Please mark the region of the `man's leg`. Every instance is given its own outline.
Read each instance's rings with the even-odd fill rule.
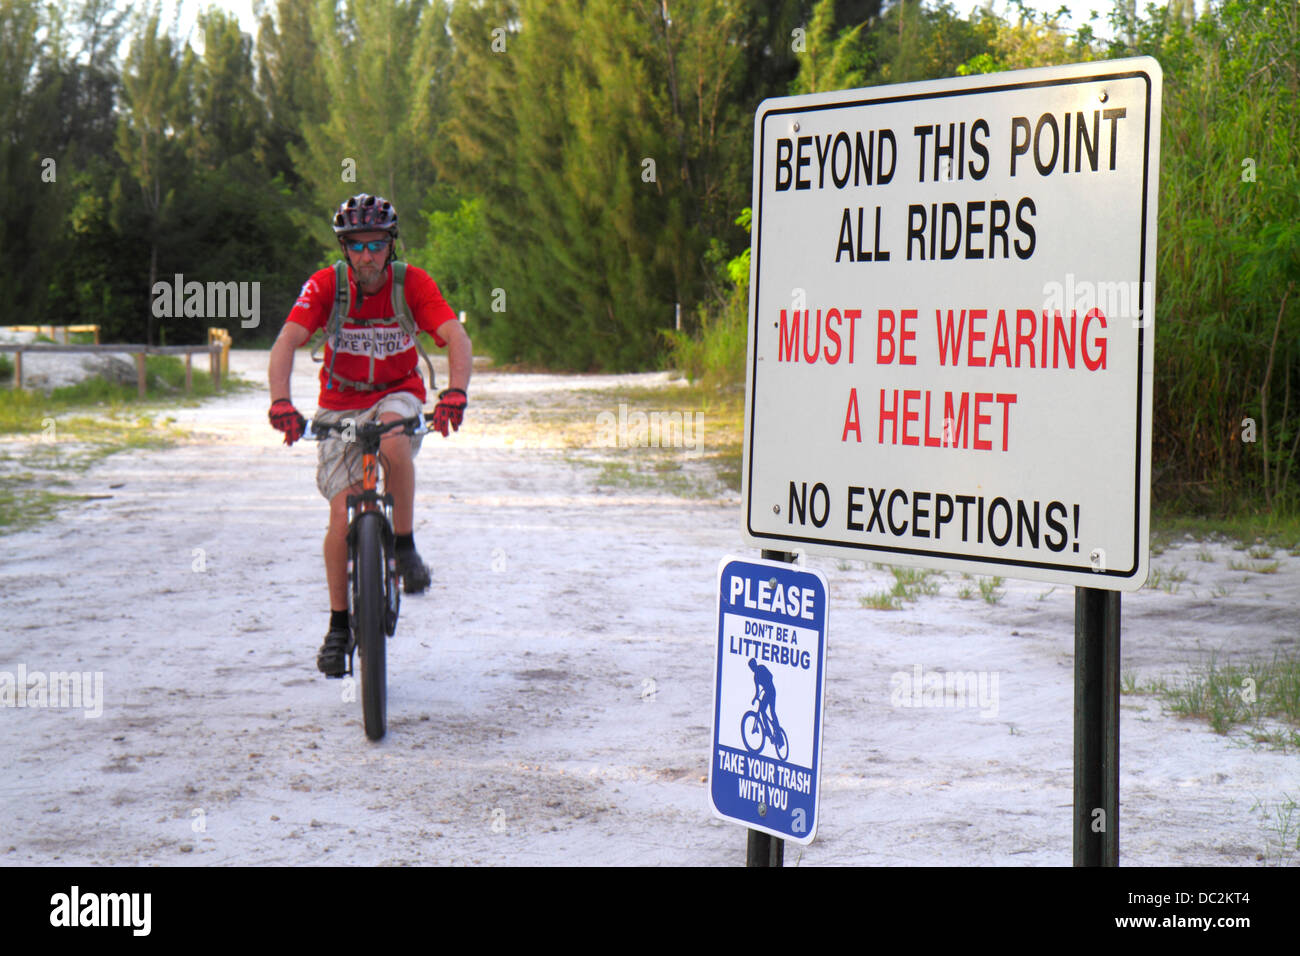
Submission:
[[[330,521],[324,544],[324,555],[331,606],[331,610],[346,610],[348,606],[347,579],[347,513],[346,502],[348,494],[357,494],[361,492],[362,484],[356,484],[335,495],[330,502]]]
[[[381,441],[381,451],[386,471],[386,490],[393,495],[393,512],[394,534],[401,535],[413,533],[414,464],[410,452],[410,438],[400,431],[387,434]],[[379,415],[381,422],[391,422],[407,416],[393,412],[384,412]]]
[[[393,495],[393,515],[394,533],[397,538],[397,555],[398,571],[403,581],[403,589],[407,594],[422,593],[430,585],[430,572],[416,551],[412,537],[415,475],[410,437],[398,431],[385,436],[381,443],[381,448],[386,476],[386,490]],[[401,413],[385,411],[380,414],[380,420],[386,422],[408,417]]]

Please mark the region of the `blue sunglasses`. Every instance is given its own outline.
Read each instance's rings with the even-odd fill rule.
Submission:
[[[390,240],[376,240],[368,242],[354,241],[349,241],[345,243],[348,249],[354,252],[359,252],[366,250],[375,253],[382,251],[388,247]]]

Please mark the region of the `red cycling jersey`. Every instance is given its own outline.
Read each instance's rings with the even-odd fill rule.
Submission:
[[[339,354],[334,366],[335,374],[357,382],[366,382],[372,354],[375,358],[374,383],[392,383],[382,390],[365,391],[335,382],[333,388],[326,388],[328,371],[333,355],[333,342],[325,342],[318,407],[333,410],[367,409],[385,395],[405,390],[426,401],[425,384],[416,370],[420,360],[413,342],[400,325],[391,308],[392,269],[388,268],[384,287],[373,295],[366,295],[358,308],[355,277],[350,266],[348,271],[352,308],[341,325]],[[440,348],[447,344],[437,331],[446,322],[457,318],[426,271],[408,264],[402,290],[418,328],[430,334]],[[334,307],[336,281],[333,266],[316,272],[304,285],[288,319],[313,332],[326,326]],[[352,322],[358,320],[388,318],[390,322]]]

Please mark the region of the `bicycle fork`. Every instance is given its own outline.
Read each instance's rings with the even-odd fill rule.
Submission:
[[[384,557],[385,634],[390,637],[394,634],[400,607],[400,587],[398,582],[395,533],[393,529],[393,495],[387,492],[381,496],[376,491],[368,490],[356,495],[349,495],[346,500],[348,523],[347,544],[347,571],[351,603],[349,625],[350,635],[348,657],[348,674],[352,675],[352,658],[356,648],[355,608],[357,599],[357,580],[355,563],[356,549],[357,519],[362,514],[377,510],[382,519],[381,529]]]

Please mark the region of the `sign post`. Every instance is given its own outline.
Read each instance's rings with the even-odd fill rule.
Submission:
[[[742,474],[745,541],[760,548],[1050,582],[1076,587],[1076,863],[1117,861],[1119,595],[1142,587],[1148,575],[1155,268],[1162,73],[1154,58],[1142,57],[767,100],[756,111],[747,393]]]
[[[1074,802],[1073,859],[1074,866],[1118,866],[1119,818],[1120,592],[1091,588],[1075,588]]]

